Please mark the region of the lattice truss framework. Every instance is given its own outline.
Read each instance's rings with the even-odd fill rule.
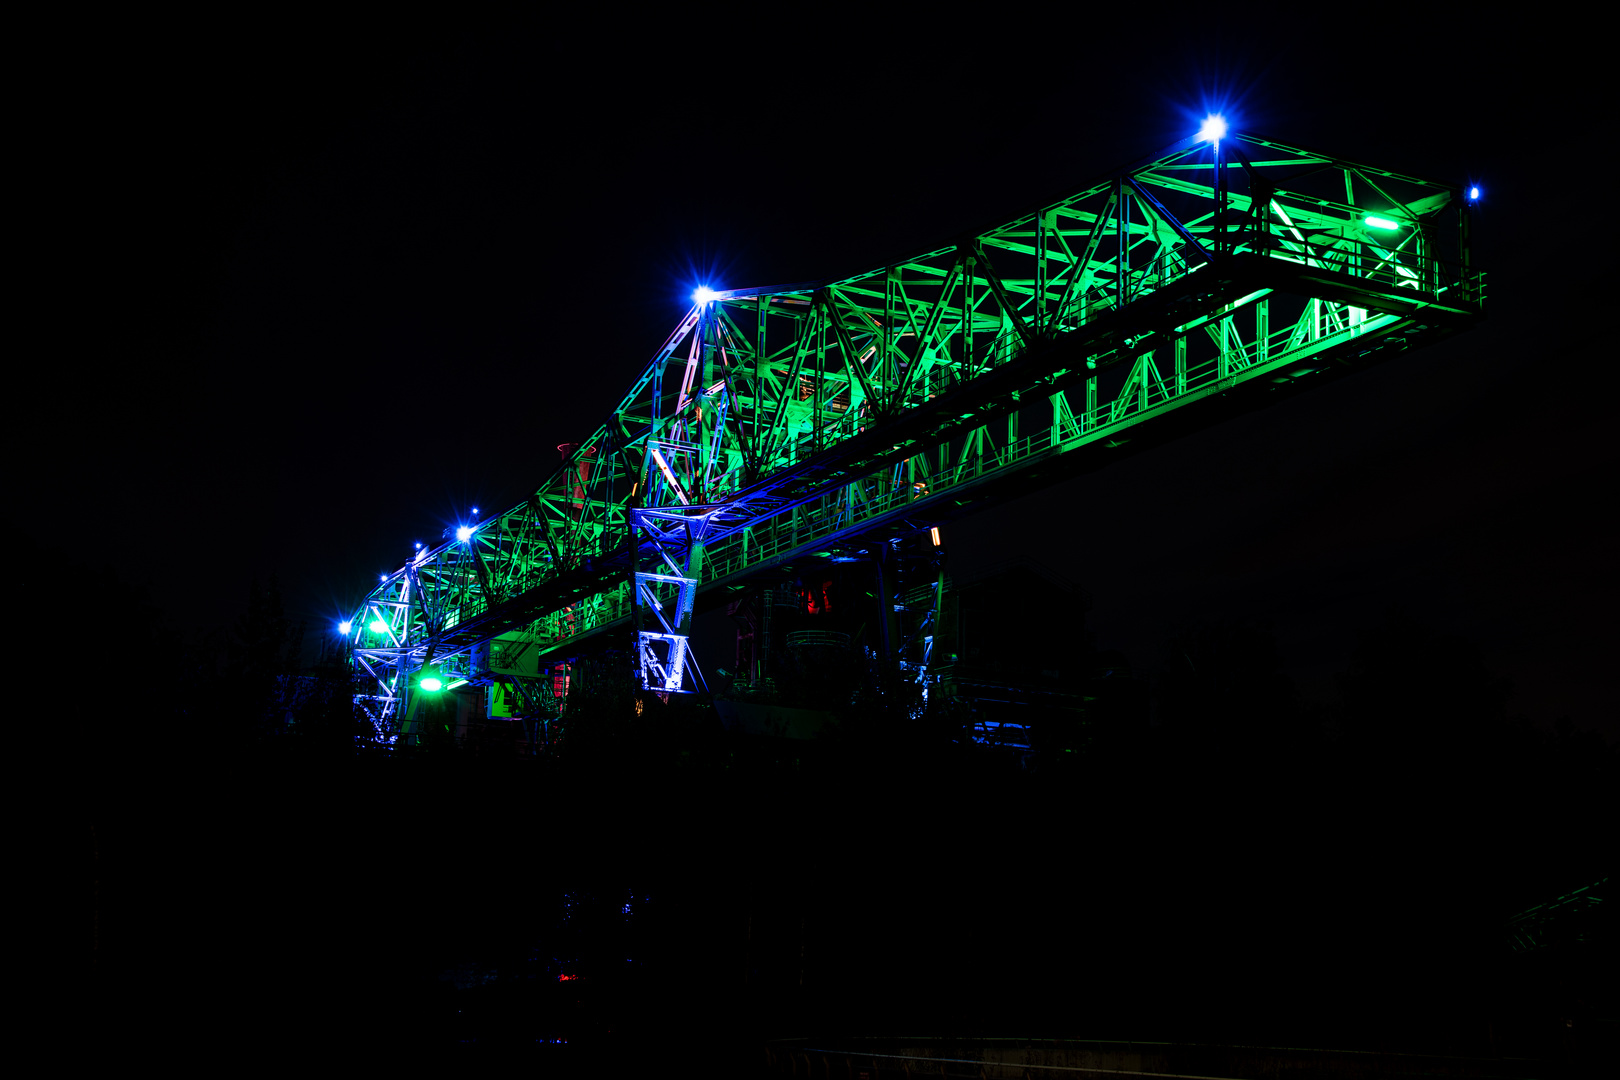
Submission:
[[[364,700],[381,728],[402,718],[414,673],[431,666],[451,680],[521,682],[488,666],[490,641],[521,641],[552,660],[570,656],[590,635],[633,625],[644,687],[687,689],[684,652],[694,592],[836,547],[874,529],[923,529],[1029,476],[1060,476],[1055,459],[1114,450],[1136,436],[1132,429],[1216,398],[1244,397],[1314,381],[1467,327],[1481,313],[1484,277],[1469,266],[1469,207],[1460,189],[1241,133],[1216,145],[1190,140],[1025,216],[906,260],[838,280],[721,292],[687,312],[600,427],[526,501],[482,522],[470,538],[428,547],[378,584],[352,619],[354,663],[376,683]],[[541,678],[527,706],[540,713],[556,707]]]

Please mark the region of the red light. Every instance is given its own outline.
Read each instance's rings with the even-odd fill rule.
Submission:
[[[815,615],[827,614],[831,608],[831,601],[832,581],[828,580],[801,590],[800,594],[805,604],[805,610],[808,614]]]

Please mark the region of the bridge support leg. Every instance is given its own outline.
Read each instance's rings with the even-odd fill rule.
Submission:
[[[691,623],[697,587],[701,579],[704,547],[700,538],[703,521],[689,521],[676,509],[632,509],[630,536],[632,610],[634,666],[641,689],[662,694],[695,692],[704,685],[700,670],[692,660],[690,645]]]

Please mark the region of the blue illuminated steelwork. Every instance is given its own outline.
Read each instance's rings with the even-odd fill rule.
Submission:
[[[697,587],[701,578],[705,535],[715,508],[682,506],[631,509],[631,578],[633,593],[634,667],[642,688],[666,694],[690,692],[704,685],[701,674],[690,653],[690,628]],[[671,448],[652,445],[648,451],[668,470],[662,455]],[[662,630],[649,629],[649,614]],[[643,550],[649,556],[647,569],[643,569]],[[655,490],[662,478],[656,476],[650,481]],[[669,482],[679,486],[671,473]]]

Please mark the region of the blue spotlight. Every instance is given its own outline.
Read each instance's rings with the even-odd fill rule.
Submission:
[[[1478,201],[1481,195],[1481,188],[1477,185],[1471,185],[1466,196],[1469,202],[1474,202]]]
[[[717,294],[707,286],[701,286],[695,290],[692,296],[693,301],[700,305],[706,305],[714,301]]]
[[[1218,142],[1226,136],[1228,128],[1225,121],[1219,114],[1206,117],[1198,134],[1198,140],[1203,141]]]
[[[339,623],[339,631],[341,635],[346,636],[350,634],[352,626],[351,621],[345,620]]]
[[[471,539],[474,530],[468,526],[462,526],[457,529],[456,534],[458,541],[465,542]]]

